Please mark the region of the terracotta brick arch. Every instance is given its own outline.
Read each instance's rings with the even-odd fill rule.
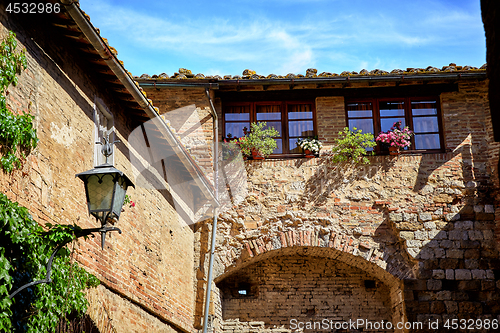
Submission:
[[[279,238],[279,243],[270,241],[265,242],[266,236],[244,243],[244,251],[240,258],[235,258],[229,266],[215,278],[215,283],[222,286],[227,279],[231,279],[241,273],[245,274],[246,269],[262,262],[280,261],[289,258],[302,258],[315,261],[320,260],[327,262],[334,261],[352,267],[353,272],[361,270],[368,276],[379,281],[383,284],[389,293],[387,306],[392,317],[392,322],[405,322],[407,318],[405,307],[403,282],[402,278],[407,277],[411,274],[410,268],[401,264],[397,268],[391,260],[385,259],[386,267],[392,267],[390,272],[377,264],[366,259],[359,255],[355,255],[356,247],[352,238],[339,236],[337,242],[329,242],[327,247],[316,239],[314,233],[306,230],[293,233],[288,238],[282,234],[283,239]],[[290,239],[291,243],[282,243],[288,239]],[[226,257],[225,262],[229,264]],[[219,260],[224,261],[220,256]]]
[[[301,253],[305,255],[324,257],[342,261],[365,271],[382,280],[387,279],[397,281],[415,278],[417,268],[416,263],[410,260],[405,250],[399,243],[385,244],[381,246],[374,246],[375,242],[364,242],[354,236],[338,231],[326,231],[311,225],[311,228],[295,229],[270,233],[256,237],[242,238],[239,249],[232,247],[228,248],[220,247],[217,255],[219,264],[216,268],[216,281],[220,280],[237,270],[263,259],[276,255],[276,251],[284,250]]]

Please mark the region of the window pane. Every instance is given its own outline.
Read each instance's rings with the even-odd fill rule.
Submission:
[[[297,146],[297,138],[292,138],[294,139],[289,139],[289,148],[291,153],[302,153],[302,149],[301,148]]]
[[[314,128],[313,121],[289,121],[289,126],[288,124],[289,132],[289,136],[292,137],[305,137],[314,136]]]
[[[273,154],[282,154],[283,152],[283,150],[282,139],[277,139],[275,140],[277,143],[277,147],[273,152]]]
[[[372,104],[370,103],[348,103],[347,106],[348,113],[348,117],[352,118],[367,117],[372,117]]]
[[[383,118],[379,121],[381,121],[381,131],[384,132],[388,131],[393,126],[395,122],[400,121],[402,122],[401,127],[402,128],[406,126],[404,118]]]
[[[282,136],[282,123],[280,122],[274,122],[266,121],[266,127],[264,129],[271,127],[273,127],[275,129],[279,132],[279,136]]]
[[[257,121],[279,120],[281,120],[281,109],[279,105],[257,105]]]
[[[257,116],[257,121],[262,121],[277,120],[281,120],[281,113],[258,113]]]
[[[241,137],[244,135],[243,130],[244,127],[246,127],[248,131],[250,128],[250,124],[249,122],[247,123],[226,123],[225,125],[225,129],[226,137],[228,137],[230,133],[233,137]]]
[[[311,119],[313,118],[312,105],[310,104],[291,104],[289,105],[288,106],[288,119]]]
[[[411,101],[412,109],[412,113],[414,116],[423,115],[437,115],[437,105],[436,101],[413,101],[412,103]]]
[[[438,120],[437,117],[413,117],[414,133],[431,132],[439,132]]]
[[[372,111],[348,111],[348,117],[351,118],[369,117],[372,117]]]
[[[440,149],[440,145],[439,134],[415,134],[415,149]]]
[[[250,106],[230,106],[232,107],[228,107],[225,111],[225,120],[228,121],[249,121],[250,119]]]
[[[349,130],[353,130],[354,126],[357,129],[361,129],[363,134],[364,133],[374,133],[373,124],[373,120],[371,119],[349,119]]]
[[[379,103],[380,115],[382,117],[404,117],[404,102],[389,102],[385,101],[387,102],[381,102]]]

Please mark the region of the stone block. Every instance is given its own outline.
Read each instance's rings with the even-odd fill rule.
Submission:
[[[432,291],[441,290],[442,286],[442,281],[440,280],[436,280],[432,279],[427,281],[427,289]]]
[[[409,240],[413,240],[414,238],[414,232],[408,231],[402,231],[400,232],[400,236],[402,239]]]
[[[423,248],[420,252],[419,254],[419,258],[425,260],[434,259],[435,257],[435,255],[433,249],[429,248]]]
[[[448,237],[448,232],[446,231],[435,229],[430,229],[428,233],[430,239],[437,239],[435,240],[447,239]]]
[[[389,216],[389,220],[393,222],[401,222],[403,221],[402,214],[400,213],[390,213]]]
[[[417,216],[416,214],[408,213],[402,213],[402,217],[403,221],[408,222],[417,222]]]
[[[417,231],[415,231],[414,234],[415,239],[420,240],[424,240],[428,239],[429,236],[427,231],[419,230]]]
[[[457,221],[456,223],[455,221],[454,228],[457,229],[469,230],[472,229],[474,227],[474,223],[471,221]]]
[[[446,258],[446,253],[445,249],[441,248],[436,248],[434,249],[435,257],[436,258],[440,258],[438,259]]]
[[[406,243],[407,247],[412,247],[416,248],[415,247],[419,248],[422,247],[422,242],[418,240],[406,240]]]
[[[467,259],[479,259],[480,257],[480,250],[478,249],[466,249],[464,253],[464,258]]]
[[[450,213],[445,215],[445,220],[449,222],[454,221],[456,221],[460,219],[460,214],[456,213]]]
[[[464,254],[464,252],[463,250],[455,249],[450,249],[446,251],[446,254],[447,258],[458,259],[462,259]]]
[[[443,290],[436,293],[436,299],[439,300],[451,300],[451,291],[447,290]]]
[[[444,302],[440,301],[435,301],[431,303],[430,311],[434,314],[441,314],[445,312],[446,312],[446,308]]]
[[[458,259],[454,259],[446,258],[444,259],[440,259],[440,268],[447,270],[448,269],[454,269],[458,267],[458,263],[459,261]]]
[[[424,224],[424,228],[433,230],[436,229],[436,223],[434,222],[425,222]]]
[[[472,279],[472,275],[470,270],[466,269],[456,269],[455,272],[455,279],[458,280],[470,280]]]
[[[468,236],[470,240],[483,240],[483,233],[479,230],[469,230],[468,232]]]
[[[442,240],[440,243],[440,247],[447,249],[452,248],[456,247],[454,246],[454,242],[449,240]]]
[[[458,311],[458,303],[455,301],[444,301],[446,308],[448,314],[456,314]]]
[[[419,253],[419,249],[417,248],[408,248],[408,254],[414,258],[416,258],[417,257]]]
[[[460,230],[452,230],[448,233],[450,241],[451,240],[466,240],[468,239],[468,235],[466,231]]]
[[[473,269],[472,271],[471,269],[472,277],[472,278],[477,280],[479,279],[483,279],[487,276],[486,275],[484,270],[477,269]]]
[[[479,267],[479,261],[475,259],[466,259],[464,260],[465,268],[468,269],[478,269]]]
[[[440,279],[444,279],[445,277],[445,271],[441,269],[437,269],[432,271],[432,278],[435,279],[439,280]]]
[[[494,206],[492,205],[485,205],[484,208],[484,212],[490,214],[494,214],[495,212]]]
[[[419,216],[419,220],[422,221],[431,221],[432,219],[432,214],[427,212],[423,212],[425,213],[420,213]]]
[[[494,235],[493,230],[485,230],[481,231],[483,232],[483,238],[486,240],[492,240],[494,239]]]
[[[424,240],[423,245],[431,248],[438,248],[440,246],[440,242],[438,240],[432,239],[430,240],[425,241]]]
[[[448,280],[454,280],[455,278],[455,271],[452,269],[446,269],[445,273],[447,281]]]

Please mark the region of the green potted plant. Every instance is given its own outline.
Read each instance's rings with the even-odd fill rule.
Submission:
[[[239,145],[243,154],[247,156],[253,156],[254,159],[263,159],[268,156],[272,154],[277,147],[276,141],[273,137],[279,136],[279,132],[272,127],[267,127],[267,122],[260,122],[256,123],[251,123],[251,128],[249,133],[246,128],[244,130],[245,136],[238,138]]]
[[[317,138],[318,137],[314,138],[310,137],[311,138],[298,139],[297,142],[297,146],[301,147],[303,149],[306,158],[311,158],[317,155],[319,155],[319,153],[323,145],[322,144]]]
[[[367,149],[375,147],[376,145],[373,134],[369,133],[362,133],[362,130],[354,127],[352,131],[347,127],[345,127],[343,132],[339,132],[339,138],[336,139],[336,145],[332,148],[333,156],[333,162],[342,162],[351,159],[355,161],[359,161],[364,164],[369,164],[370,162],[366,156],[368,153]],[[373,152],[369,153],[373,155]]]

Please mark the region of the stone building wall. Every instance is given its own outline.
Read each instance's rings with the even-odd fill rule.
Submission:
[[[216,285],[222,292],[222,312],[219,328],[229,331],[246,328],[264,332],[274,329],[270,321],[259,317],[260,313],[273,311],[274,307],[270,297],[252,303],[258,310],[243,314],[237,321],[233,303],[240,304],[223,292],[228,283],[255,274],[256,285],[263,288],[274,279],[257,269],[272,260],[287,262],[283,252],[292,255],[300,253],[306,258],[324,257],[325,262],[333,258],[362,271],[390,291],[390,307],[400,313],[392,318],[393,322],[423,322],[439,319],[441,327],[449,319],[500,319],[500,302],[497,296],[500,292],[500,264],[497,245],[498,233],[498,143],[493,143],[485,81],[459,82],[459,91],[440,95],[446,152],[438,154],[418,154],[370,157],[371,165],[333,164],[326,153],[320,158],[309,160],[302,159],[246,161],[248,195],[242,203],[235,203],[233,209],[221,214],[216,261]],[[320,127],[319,136],[328,143],[345,123],[342,119],[344,102],[342,97],[320,97],[315,101]],[[299,271],[302,266],[290,263],[281,267],[283,272]],[[328,317],[333,312],[326,309],[315,314],[316,318]],[[328,117],[329,108],[337,117]],[[283,329],[290,329],[290,325],[284,325]]]
[[[21,169],[10,174],[0,173],[0,189],[12,200],[26,206],[38,223],[77,224],[83,228],[98,227],[97,222],[88,215],[83,184],[74,174],[93,168],[94,130],[93,116],[95,100],[99,99],[113,113],[117,137],[121,142],[116,145],[115,166],[133,179],[134,169],[129,160],[131,154],[141,154],[128,146],[127,137],[135,127],[130,118],[108,94],[101,84],[72,59],[81,59],[49,36],[44,36],[42,32],[24,31],[22,24],[6,13],[4,5],[0,5],[0,36],[6,36],[8,28],[17,33],[20,49],[25,47],[29,68],[20,75],[18,86],[9,88],[8,105],[15,112],[28,112],[35,115],[36,129],[40,140],[37,149],[30,154]],[[94,274],[101,280],[100,293],[105,295],[108,321],[119,331],[144,332],[144,325],[149,322],[155,324],[145,331],[169,332],[180,331],[193,332],[194,297],[193,292],[193,232],[179,218],[165,191],[149,190],[138,187],[127,192],[136,204],[135,208],[126,207],[117,225],[124,232],[120,234],[108,233],[104,251],[100,247],[100,237],[80,241],[76,247],[76,258],[85,269]]]

